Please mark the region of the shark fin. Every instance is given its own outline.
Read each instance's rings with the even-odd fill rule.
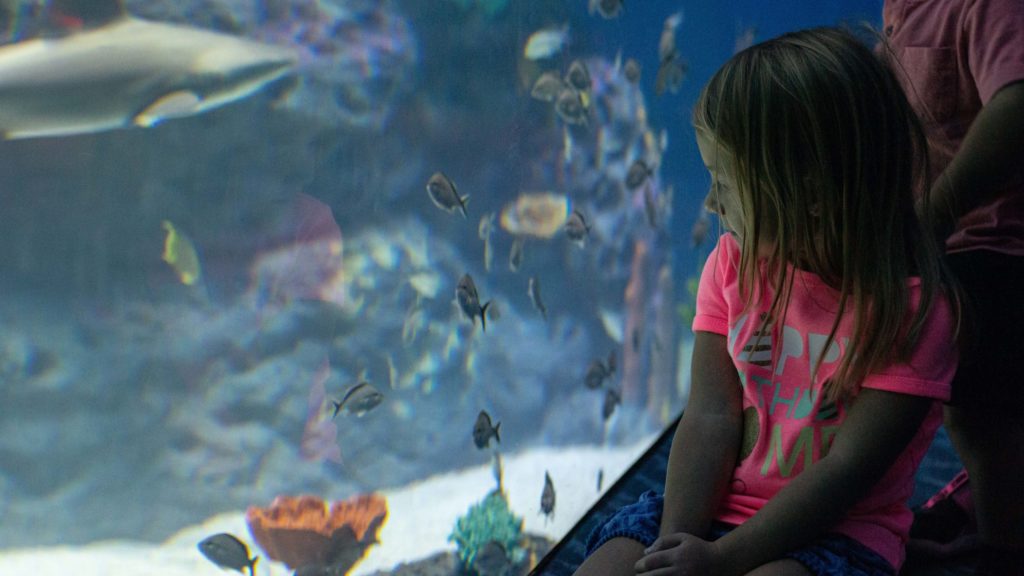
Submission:
[[[133,118],[133,124],[142,127],[151,127],[166,119],[194,115],[200,108],[201,100],[195,92],[184,90],[179,90],[162,96],[148,106]]]
[[[124,16],[126,12],[124,7],[123,0],[50,0],[47,4],[47,15],[51,26],[58,29],[71,32],[82,29],[93,28],[107,24]]]

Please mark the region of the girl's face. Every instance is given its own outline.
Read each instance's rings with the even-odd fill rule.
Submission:
[[[738,238],[743,228],[742,224],[743,220],[742,207],[739,194],[736,188],[734,178],[735,172],[734,161],[730,152],[718,144],[713,135],[698,129],[695,134],[701,157],[712,178],[711,187],[704,201],[704,205],[707,210],[718,215],[723,226],[727,231]]]

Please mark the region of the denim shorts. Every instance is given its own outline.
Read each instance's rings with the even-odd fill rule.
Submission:
[[[814,542],[783,555],[796,560],[817,576],[895,576],[895,570],[884,558],[854,539],[838,534],[825,534]],[[653,491],[648,491],[640,496],[638,502],[625,506],[593,529],[586,541],[586,555],[588,556],[610,539],[617,537],[626,537],[637,541],[648,547],[658,538],[664,497]],[[709,540],[715,540],[732,530],[735,526],[716,522],[712,528]]]

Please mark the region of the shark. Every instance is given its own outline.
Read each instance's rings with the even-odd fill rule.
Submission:
[[[52,0],[64,25],[47,35],[0,46],[0,136],[7,139],[65,136],[134,127],[150,127],[169,119],[196,115],[245,98],[278,79],[292,73],[298,61],[298,53],[292,47],[273,45],[197,27],[152,21],[132,16],[125,11],[122,0]]]

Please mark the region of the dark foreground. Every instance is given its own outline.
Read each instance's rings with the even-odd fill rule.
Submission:
[[[669,427],[654,445],[622,478],[549,554],[545,557],[531,574],[539,576],[570,576],[581,562],[583,557],[585,539],[593,527],[604,517],[620,507],[636,500],[640,494],[647,490],[662,491],[671,439],[675,429],[674,425]],[[946,483],[959,470],[960,465],[945,436],[941,435],[925,459],[918,473],[917,487],[911,504],[917,504]],[[910,557],[900,576],[966,576],[972,574],[976,559],[974,555],[965,555],[955,559],[936,562]]]

